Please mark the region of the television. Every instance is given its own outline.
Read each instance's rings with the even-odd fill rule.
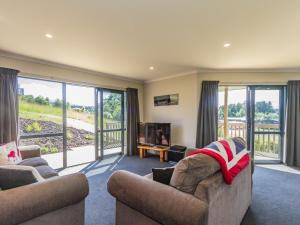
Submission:
[[[156,146],[170,146],[171,128],[171,124],[169,123],[139,123],[139,131],[138,140],[139,144],[143,145]]]

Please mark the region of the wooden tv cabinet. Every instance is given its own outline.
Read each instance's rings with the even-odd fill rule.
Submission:
[[[166,156],[167,152],[169,149],[169,147],[164,147],[150,146],[142,145],[138,145],[139,153],[141,159],[145,158],[148,150],[157,151],[160,153],[160,162],[164,162],[166,160]]]

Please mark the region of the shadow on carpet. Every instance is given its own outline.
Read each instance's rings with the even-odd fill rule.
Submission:
[[[103,162],[104,161],[94,163],[81,171],[87,175],[89,183],[90,189],[90,193],[86,200],[86,221],[85,225],[115,225],[115,200],[107,191],[107,182],[109,177],[114,171],[119,170],[125,170],[141,175],[145,175],[151,173],[151,168],[159,168],[161,167],[172,166],[166,162],[162,163],[160,162],[158,157],[153,156],[142,160],[135,156],[131,157],[117,156],[119,157],[113,157],[111,160],[107,159],[107,163]],[[100,173],[96,172],[100,171]]]

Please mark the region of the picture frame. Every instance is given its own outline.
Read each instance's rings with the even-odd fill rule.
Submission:
[[[163,106],[178,105],[179,103],[179,94],[170,94],[170,95],[154,96],[154,106]]]

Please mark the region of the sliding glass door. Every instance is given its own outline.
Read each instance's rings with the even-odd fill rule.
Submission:
[[[39,145],[41,149],[42,157],[46,159],[52,168],[58,169],[94,161],[106,155],[117,154],[123,153],[124,149],[125,136],[124,115],[124,91],[97,88],[68,84],[64,82],[59,82],[19,77],[18,79],[19,111],[20,145]]]
[[[283,153],[284,119],[285,90],[284,86],[219,86],[218,135],[219,139],[234,137],[241,137],[247,141],[248,150],[251,150],[253,159],[258,162],[281,162]]]
[[[124,153],[124,138],[125,134],[124,119],[124,92],[115,90],[105,89],[100,89],[100,88],[96,90],[97,102],[96,100],[97,108],[96,115],[97,119],[96,124],[97,125],[96,146],[99,158],[103,158],[106,154],[107,155]]]
[[[276,161],[281,162],[282,160],[284,129],[284,87],[280,86],[250,86],[248,89],[248,95],[249,121],[248,125],[250,131],[248,136],[250,141],[248,142],[252,151],[252,155],[257,162]]]

